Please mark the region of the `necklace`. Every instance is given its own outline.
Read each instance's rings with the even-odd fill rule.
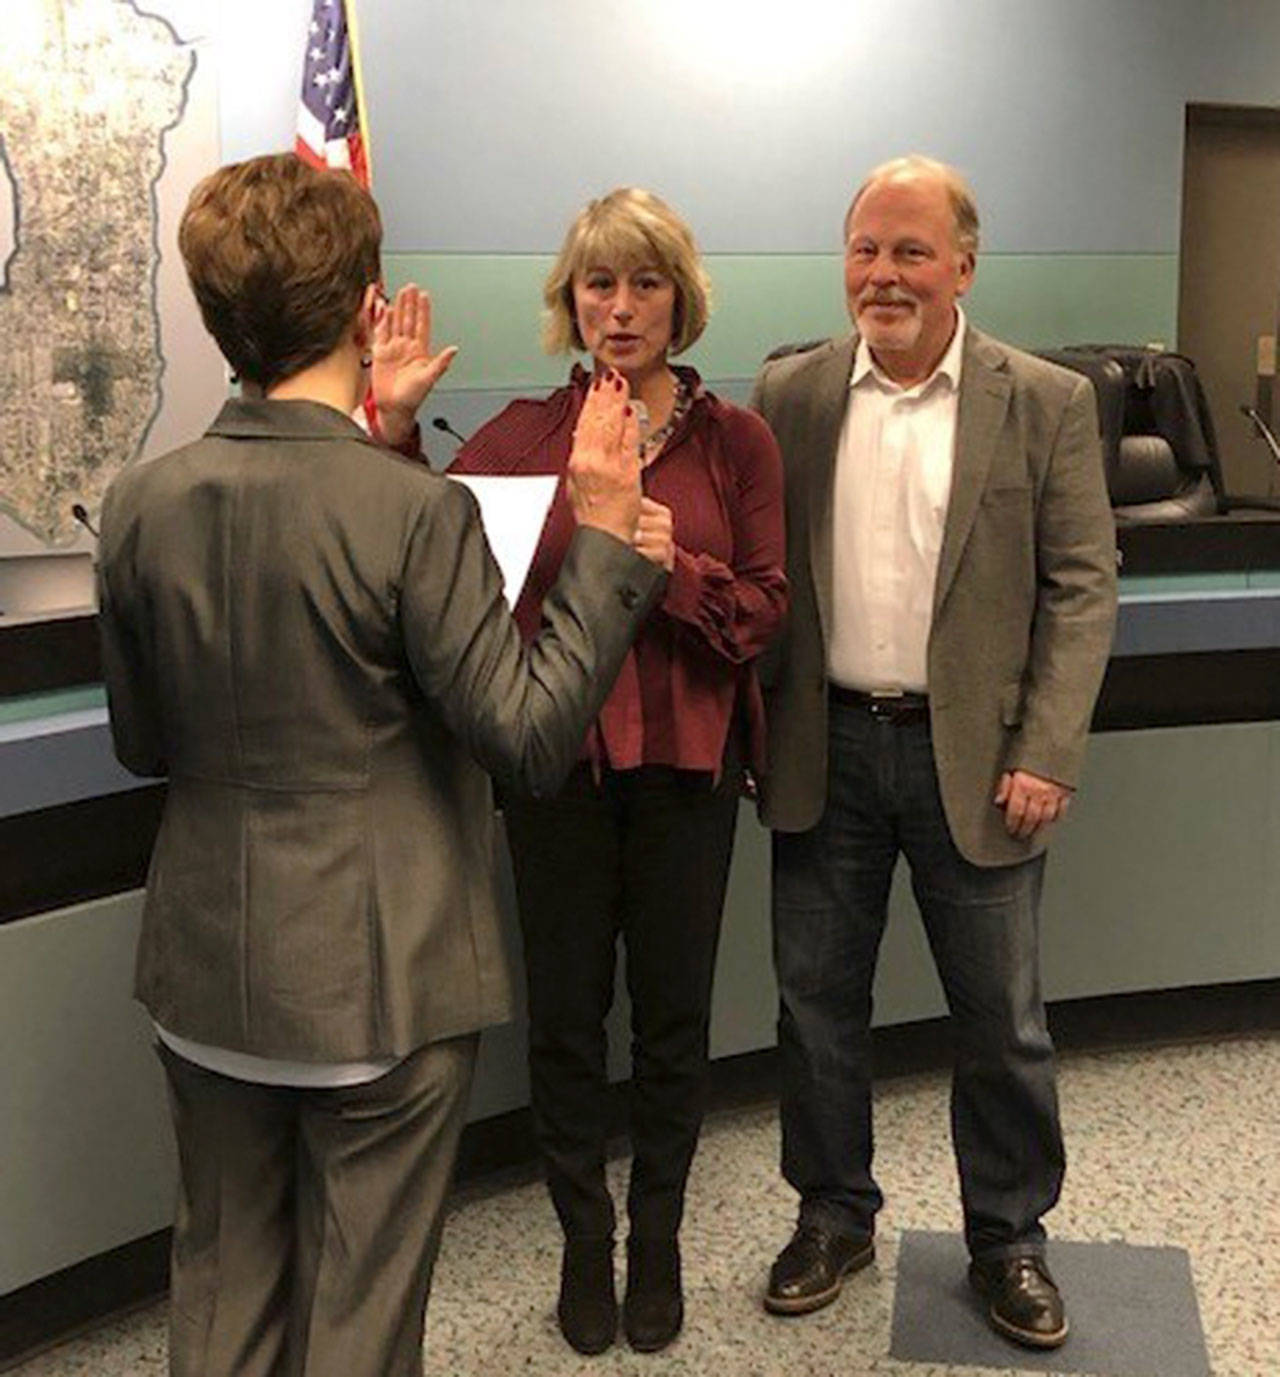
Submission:
[[[692,399],[692,393],[685,380],[677,374],[675,378],[675,393],[671,412],[666,422],[660,427],[646,436],[642,446],[645,466],[649,464],[658,456],[666,442],[688,412]]]

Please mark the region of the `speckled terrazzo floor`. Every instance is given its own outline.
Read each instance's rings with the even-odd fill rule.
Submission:
[[[970,1377],[1019,1372],[1017,1350],[1010,1348],[1009,1367],[990,1369],[907,1363],[888,1358],[898,1231],[958,1229],[959,1217],[948,1134],[945,1078],[927,1075],[885,1084],[877,1104],[878,1175],[887,1197],[875,1267],[851,1280],[834,1306],[801,1320],[779,1320],[763,1314],[758,1302],[768,1264],[790,1230],[794,1203],[776,1173],[777,1121],[772,1107],[724,1113],[709,1120],[695,1166],[684,1235],[687,1323],[680,1340],[660,1356],[634,1355],[623,1345],[596,1359],[579,1358],[559,1338],[553,1312],[559,1250],[555,1221],[540,1184],[487,1183],[460,1191],[447,1228],[428,1319],[427,1377],[499,1377],[503,1374],[715,1374],[719,1377],[847,1377],[894,1373],[906,1377]],[[1063,1057],[1061,1087],[1069,1156],[1067,1188],[1049,1226],[1062,1238],[1178,1246],[1190,1255],[1212,1370],[1216,1377],[1280,1377],[1280,1037],[1263,1038]],[[158,1306],[14,1368],[23,1377],[155,1377],[165,1371],[163,1310]],[[622,1197],[625,1162],[615,1166],[615,1196]]]

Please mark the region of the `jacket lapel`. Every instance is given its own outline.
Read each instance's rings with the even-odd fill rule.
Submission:
[[[833,488],[837,451],[846,408],[857,338],[855,334],[836,345],[821,359],[815,362],[815,374],[806,429],[810,448],[808,483],[808,519],[810,563],[824,643],[829,644],[833,576]]]
[[[1005,357],[985,336],[970,328],[966,335],[958,403],[952,482],[942,541],[933,602],[933,614],[935,619],[955,576],[963,550],[971,532],[992,459],[995,441],[1006,415],[1011,393],[1011,379]]]

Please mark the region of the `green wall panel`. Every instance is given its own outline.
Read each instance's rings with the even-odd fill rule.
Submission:
[[[994,255],[980,259],[976,280],[970,296],[970,312],[977,325],[1010,342],[1030,349],[1085,342],[1161,343],[1172,348],[1176,333],[1178,270],[1176,255]]]
[[[1033,347],[1094,340],[1173,343],[1176,317],[1177,261],[1174,255],[992,255],[983,257],[968,305],[973,322],[1013,343]],[[558,383],[568,370],[565,361],[542,355],[538,342],[542,282],[552,260],[543,255],[387,254],[385,270],[392,287],[413,279],[431,289],[436,310],[436,341],[461,345],[461,352],[441,389],[541,389]],[[711,255],[705,260],[713,281],[715,310],[706,334],[687,357],[709,379],[751,377],[764,354],[779,343],[829,335],[846,329],[840,255]]]
[[[0,726],[102,707],[106,704],[105,689],[100,685],[94,684],[0,699]]]

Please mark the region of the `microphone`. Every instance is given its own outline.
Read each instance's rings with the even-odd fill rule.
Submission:
[[[1240,404],[1239,411],[1251,421],[1255,432],[1265,443],[1274,461],[1280,464],[1280,444],[1271,429],[1255,407],[1247,404]]]
[[[80,502],[72,503],[71,512],[74,519],[89,531],[95,539],[99,539],[99,531],[90,520],[86,507]]]
[[[432,419],[431,423],[434,428],[449,435],[462,444],[467,443],[466,439],[453,428],[445,417],[441,416],[436,416]]]

